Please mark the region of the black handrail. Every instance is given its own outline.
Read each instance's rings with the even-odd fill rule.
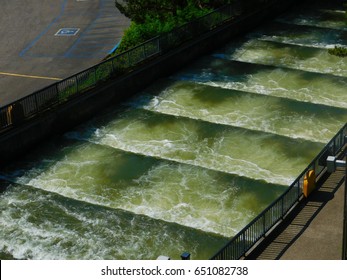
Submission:
[[[345,170],[345,181],[344,200],[344,209],[343,228],[343,237],[342,254],[342,258],[343,260],[347,260],[347,165],[346,163]],[[346,156],[346,162],[347,160],[347,154]],[[345,140],[346,141],[347,143],[347,140]]]
[[[243,256],[263,237],[282,219],[303,196],[303,187],[304,179],[308,171],[315,170],[316,178],[323,172],[326,165],[326,160],[328,156],[336,156],[341,150],[347,142],[347,122],[314,159],[304,170],[282,195],[272,203],[246,226],[212,257],[213,260],[239,259]]]

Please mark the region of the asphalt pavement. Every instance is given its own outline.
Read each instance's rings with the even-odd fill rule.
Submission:
[[[19,1],[7,0],[2,0],[0,12],[0,108],[13,101],[30,94],[48,85],[77,73],[100,62],[107,54],[111,52],[120,41],[124,31],[130,25],[130,20],[120,13],[116,8],[113,0],[23,0]]]

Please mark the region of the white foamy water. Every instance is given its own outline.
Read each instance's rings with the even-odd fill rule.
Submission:
[[[346,22],[343,14],[335,9],[321,11],[314,5],[310,8],[279,19],[281,24],[268,25],[263,32],[259,29],[242,42],[233,42],[172,77],[178,80],[155,85],[127,104],[127,110],[109,111],[50,143],[42,145],[25,158],[0,171],[0,178],[20,184],[11,186],[0,194],[0,256],[22,259],[153,259],[162,254],[177,260],[183,251],[191,252],[193,259],[208,259],[226,243],[227,239],[239,231],[285,190],[322,148],[322,142],[328,141],[346,120],[347,99],[345,94],[347,74],[346,59],[329,55],[327,49],[336,45],[346,46],[345,34]]]
[[[347,108],[346,90],[347,84],[347,78],[330,75],[280,67],[267,66],[251,63],[231,61],[225,59],[225,54],[221,53],[213,56],[206,57],[196,62],[190,67],[179,72],[171,77],[176,80],[189,81],[212,86],[249,92],[286,98],[309,103],[326,105],[332,107]],[[146,92],[159,94],[174,83],[167,83],[158,88],[154,87],[147,90]],[[228,52],[228,47],[224,51]]]
[[[247,92],[233,90],[229,83],[217,82],[191,82],[183,81],[181,82],[173,82],[163,89],[161,87],[159,92],[154,95],[143,95],[136,103],[136,99],[132,104],[134,107],[141,108],[157,112],[179,116],[221,124],[267,132],[292,138],[300,138],[315,142],[327,143],[344,124],[343,120],[347,119],[347,110],[337,108],[298,102],[291,100],[274,97],[265,97],[261,95]]]
[[[285,187],[277,186],[225,174],[189,165],[177,164],[125,153],[109,148],[89,143],[75,146],[73,150],[64,150],[62,158],[48,167],[43,167],[39,175],[37,168],[33,173],[30,169],[17,179],[18,183],[32,186],[47,191],[60,194],[65,197],[115,209],[122,209],[137,214],[141,214],[153,218],[229,237],[233,236],[255,217],[267,205],[284,191]]]
[[[288,68],[301,70],[318,73],[331,74],[338,76],[347,77],[347,58],[343,58],[335,56],[329,54],[327,50],[323,49],[286,44],[269,41],[259,40],[253,39],[241,44],[241,46],[236,46],[236,48],[230,47],[226,49],[226,53],[221,55],[226,59],[240,61]],[[220,57],[219,53],[216,57]]]
[[[333,7],[325,7],[320,4],[329,4],[329,1],[326,1],[326,3],[322,2],[317,4],[311,2],[309,6],[303,6],[299,7],[292,12],[277,18],[277,21],[286,23],[299,25],[306,26],[310,26],[324,28],[328,32],[332,29],[347,31],[346,16],[346,11],[342,10],[343,8],[342,6],[337,9]]]
[[[346,37],[346,31],[340,30],[323,28],[319,27],[284,23],[278,22],[272,22],[268,25],[263,26],[250,33],[246,36],[251,39],[256,39],[268,41],[272,41],[282,43],[315,48],[320,48],[327,49],[332,48],[336,45],[343,46],[347,46]]]
[[[195,259],[206,259],[215,252],[215,248],[221,246],[226,242],[225,238],[173,224],[151,219],[119,210],[109,209],[76,201],[72,201],[63,197],[22,186],[23,187],[10,188],[0,201],[0,223],[1,227],[0,236],[0,250],[18,259],[155,259],[162,254],[170,256],[174,259],[179,259],[180,254],[186,250],[190,250]]]
[[[247,130],[184,118],[133,109],[122,114],[115,120],[100,128],[96,129],[92,135],[84,133],[85,127],[67,136],[76,139],[81,139],[134,153],[202,167],[209,169],[228,173],[277,184],[289,185],[319,150],[322,145],[288,138],[266,133]],[[306,146],[312,148],[307,151]]]

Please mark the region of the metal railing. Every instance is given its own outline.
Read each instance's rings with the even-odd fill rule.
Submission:
[[[343,237],[342,254],[342,258],[343,260],[347,260],[347,165],[346,163],[345,169],[345,181],[344,200],[344,207],[343,226]],[[346,157],[346,161],[347,163],[347,155],[345,155]],[[347,140],[346,141],[347,143]]]
[[[228,22],[244,19],[251,15],[256,9],[250,12],[247,7],[242,7],[242,1],[227,5],[213,11],[208,14],[181,26],[167,33],[161,35],[139,45],[125,52],[108,59],[94,66],[74,75],[35,92],[25,97],[0,108],[0,133],[8,130],[27,119],[31,118],[66,102],[97,86],[101,83],[110,79],[118,77],[130,70],[134,67],[154,57],[165,53],[188,41],[212,30]],[[267,5],[271,5],[279,0],[268,0],[266,4],[257,9],[262,10],[267,9]]]
[[[258,241],[283,218],[301,198],[303,194],[303,186],[305,177],[309,170],[314,170],[317,178],[323,171],[326,165],[326,160],[328,156],[336,156],[341,150],[347,142],[347,122],[314,159],[282,195],[272,203],[235,236],[219,251],[210,259],[217,260],[224,260],[228,259],[233,260],[239,259],[247,253]]]

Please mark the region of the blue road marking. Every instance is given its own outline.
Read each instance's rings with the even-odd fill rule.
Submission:
[[[120,42],[117,43],[111,51],[109,51],[109,54],[112,54],[119,46],[121,42],[121,39]]]
[[[92,49],[94,45],[102,45],[106,46],[110,45],[115,46],[109,43],[112,38],[108,37],[98,37],[99,35],[103,35],[110,34],[107,32],[101,32],[93,34],[87,33],[95,28],[98,23],[98,21],[104,18],[105,12],[105,8],[107,9],[105,2],[105,0],[100,0],[100,7],[98,12],[95,18],[83,31],[71,47],[65,52],[64,57],[68,58],[77,57],[91,57],[100,56],[100,54],[108,54],[108,50],[90,51],[90,52],[82,51],[88,48],[83,47],[77,52],[74,51],[87,42],[96,40],[98,42],[95,44],[90,44],[90,50]],[[107,21],[101,21],[101,24],[103,24]],[[112,23],[115,21],[111,21],[107,20]],[[103,45],[102,42],[106,42]]]
[[[106,55],[113,52],[120,44],[113,41],[116,39],[109,36],[109,32],[102,30],[108,27],[107,22],[114,23],[114,21],[109,19],[109,5],[105,4],[110,0],[99,0],[100,2],[99,10],[96,15],[93,21],[88,24],[86,28],[81,29],[75,28],[61,28],[53,35],[58,36],[69,36],[78,35],[70,47],[62,53],[57,55],[46,53],[36,53],[35,51],[31,51],[46,34],[58,23],[65,14],[68,0],[61,0],[60,12],[37,37],[24,48],[19,54],[20,58],[27,55],[31,57],[44,58],[52,57],[57,58],[66,58],[81,57],[81,55],[77,52],[82,52],[83,57],[101,57],[103,53]],[[96,51],[97,46],[107,48],[107,49]],[[89,50],[89,55],[87,55],[87,50]]]
[[[77,28],[61,28],[63,29],[59,29],[57,33],[54,35],[59,36],[73,36],[77,34],[77,32],[81,29]]]

